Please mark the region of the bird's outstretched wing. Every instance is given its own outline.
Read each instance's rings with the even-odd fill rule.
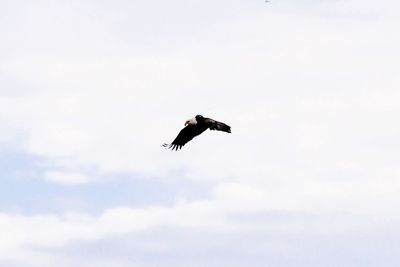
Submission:
[[[210,130],[214,130],[223,131],[229,133],[231,133],[231,127],[223,123],[209,118],[205,118],[205,123]]]
[[[205,131],[208,128],[203,127],[199,127],[195,125],[188,125],[180,131],[178,135],[175,139],[171,144],[163,144],[164,147],[171,148],[172,150],[176,150],[180,149],[188,142],[198,135]]]

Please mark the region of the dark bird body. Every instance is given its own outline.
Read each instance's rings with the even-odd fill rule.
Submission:
[[[186,121],[185,126],[179,133],[175,140],[170,144],[165,144],[162,146],[176,150],[181,149],[183,146],[195,137],[199,135],[208,129],[213,130],[223,131],[231,134],[231,127],[223,123],[209,118],[205,118],[199,114],[195,118]]]

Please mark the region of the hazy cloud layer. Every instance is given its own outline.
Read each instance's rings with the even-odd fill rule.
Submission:
[[[0,149],[2,183],[0,211],[0,263],[10,266],[182,266],[397,266],[399,229],[400,149],[398,117],[400,96],[398,70],[400,38],[398,34],[398,3],[394,1],[272,1],[235,0],[231,1],[152,1],[74,2],[52,1],[0,1]],[[165,151],[160,144],[172,141],[187,118],[201,113],[232,125],[232,134],[206,132],[178,152]]]

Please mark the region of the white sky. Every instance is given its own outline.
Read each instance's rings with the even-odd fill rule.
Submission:
[[[349,0],[271,0],[268,4],[261,0],[181,1],[0,1],[0,171],[3,185],[0,190],[0,265],[15,267],[80,266],[85,267],[178,266],[399,266],[400,146],[398,116],[400,112],[400,66],[399,3],[395,1]],[[160,144],[172,141],[187,119],[199,113],[232,125],[232,134],[207,132],[195,139],[178,152],[165,151]]]

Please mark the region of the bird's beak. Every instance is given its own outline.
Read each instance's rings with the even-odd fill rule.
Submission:
[[[185,122],[185,126],[187,126],[190,122],[190,120],[188,120]]]

